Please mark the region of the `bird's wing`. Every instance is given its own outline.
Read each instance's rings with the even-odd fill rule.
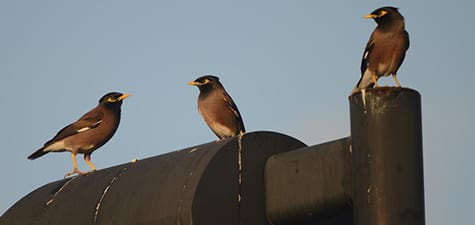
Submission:
[[[238,109],[236,105],[230,96],[224,91],[223,93],[224,99],[224,100],[227,104],[228,106],[236,116],[240,118],[241,117]]]
[[[406,50],[409,49],[410,43],[409,35],[407,31],[405,30],[404,29],[404,33],[406,44]]]
[[[104,112],[93,110],[84,115],[74,123],[70,124],[59,131],[52,139],[45,143],[45,146],[57,141],[73,135],[88,130],[93,129],[97,127],[102,123],[103,113]]]
[[[396,52],[396,56],[395,60],[398,60],[394,62],[394,63],[398,65],[396,69],[397,70],[404,60],[406,52],[409,48],[410,43],[409,39],[409,35],[407,31],[403,30],[405,31],[402,34],[402,42],[403,40],[402,46],[398,47]]]
[[[240,125],[241,128],[244,133],[245,131],[244,125],[242,119],[242,118],[238,109],[236,105],[231,97],[226,91],[223,91],[224,99],[228,106],[231,110],[236,116],[238,118]]]
[[[369,62],[368,60],[372,50],[373,50],[374,46],[374,41],[373,36],[372,34],[365,48],[361,63],[361,74],[363,75],[365,72],[369,64]]]

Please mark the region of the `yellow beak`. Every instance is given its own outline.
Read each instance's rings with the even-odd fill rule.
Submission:
[[[369,19],[375,18],[378,16],[373,14],[372,14],[368,14],[364,16],[364,18]]]
[[[130,96],[130,94],[126,93],[127,94],[122,94],[118,99],[118,100],[122,100]]]

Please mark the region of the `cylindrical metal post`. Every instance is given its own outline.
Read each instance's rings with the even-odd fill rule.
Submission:
[[[351,134],[352,138],[352,155],[354,187],[353,208],[355,225],[425,225],[423,175],[422,140],[421,115],[421,102],[419,93],[413,89],[386,87],[385,88],[369,89],[363,94],[356,94],[350,97]]]

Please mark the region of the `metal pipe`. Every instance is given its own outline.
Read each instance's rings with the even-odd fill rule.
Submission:
[[[421,97],[417,91],[405,88],[383,87],[385,88],[367,89],[363,97],[361,93],[350,96],[350,106],[354,194],[353,199],[354,225],[425,225],[424,206],[422,140],[421,115]]]

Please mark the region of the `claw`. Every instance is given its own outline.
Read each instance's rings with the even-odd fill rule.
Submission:
[[[92,173],[96,171],[95,169],[93,170],[92,170],[85,172],[81,173],[84,175],[87,175]]]
[[[86,173],[82,172],[75,168],[74,171],[66,173],[64,177],[65,178],[73,175],[76,174],[80,175],[90,173],[88,172]]]

